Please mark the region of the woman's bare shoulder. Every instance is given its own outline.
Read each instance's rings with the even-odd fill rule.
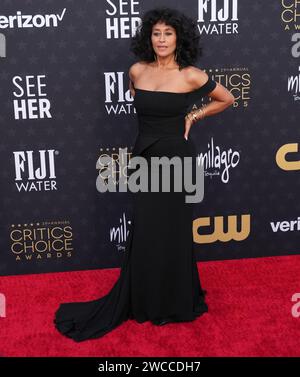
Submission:
[[[144,61],[140,61],[133,63],[129,68],[129,76],[132,81],[134,81],[134,79],[138,77],[138,76],[148,65],[148,63]]]
[[[196,88],[201,86],[205,84],[208,79],[208,77],[207,73],[203,70],[195,66],[190,66],[183,68],[183,70],[182,70],[185,76],[186,81]]]

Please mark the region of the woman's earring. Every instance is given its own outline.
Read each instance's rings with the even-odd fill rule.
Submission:
[[[177,48],[175,51],[175,61],[177,61]]]

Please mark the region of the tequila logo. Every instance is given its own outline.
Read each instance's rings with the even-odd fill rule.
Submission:
[[[300,100],[300,95],[299,97],[300,91],[300,65],[299,68],[299,74],[297,75],[292,75],[288,77],[288,92],[293,92],[293,96],[295,101],[298,100]]]
[[[113,242],[117,242],[117,246],[118,250],[125,249],[125,247],[119,244],[126,242],[129,232],[128,227],[131,223],[131,221],[126,219],[126,216],[124,212],[119,220],[120,224],[121,225],[114,227],[113,226],[110,230],[110,241]]]
[[[197,158],[198,164],[204,165],[205,172],[205,176],[220,175],[223,183],[229,183],[229,172],[231,168],[235,168],[238,164],[240,160],[240,153],[237,151],[233,151],[231,148],[227,150],[221,151],[221,147],[217,145],[215,147],[213,136],[208,144],[208,150],[205,154],[201,153]]]

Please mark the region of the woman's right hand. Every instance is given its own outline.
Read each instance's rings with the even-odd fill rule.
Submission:
[[[193,121],[189,118],[186,116],[185,119],[185,130],[184,137],[187,141],[188,139],[188,135],[190,131],[192,124],[193,126]]]

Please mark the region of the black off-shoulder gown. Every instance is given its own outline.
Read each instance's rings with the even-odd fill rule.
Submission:
[[[140,192],[134,193],[133,216],[125,246],[125,253],[119,277],[110,291],[104,296],[93,301],[66,303],[61,304],[55,314],[54,323],[60,333],[79,342],[87,339],[98,338],[109,332],[128,319],[133,319],[140,323],[150,320],[154,325],[166,318],[171,322],[191,321],[209,310],[205,301],[205,291],[201,288],[196,261],[193,250],[193,240],[192,223],[193,219],[192,204],[185,202],[185,192]],[[202,98],[216,87],[216,82],[210,78],[203,86],[193,91],[180,93],[163,91],[152,91],[135,88],[134,106],[137,112],[139,130],[133,150],[132,157],[141,156],[149,161],[152,156],[160,157],[165,156],[196,157],[195,148],[192,139],[184,139],[185,116],[190,105]]]

